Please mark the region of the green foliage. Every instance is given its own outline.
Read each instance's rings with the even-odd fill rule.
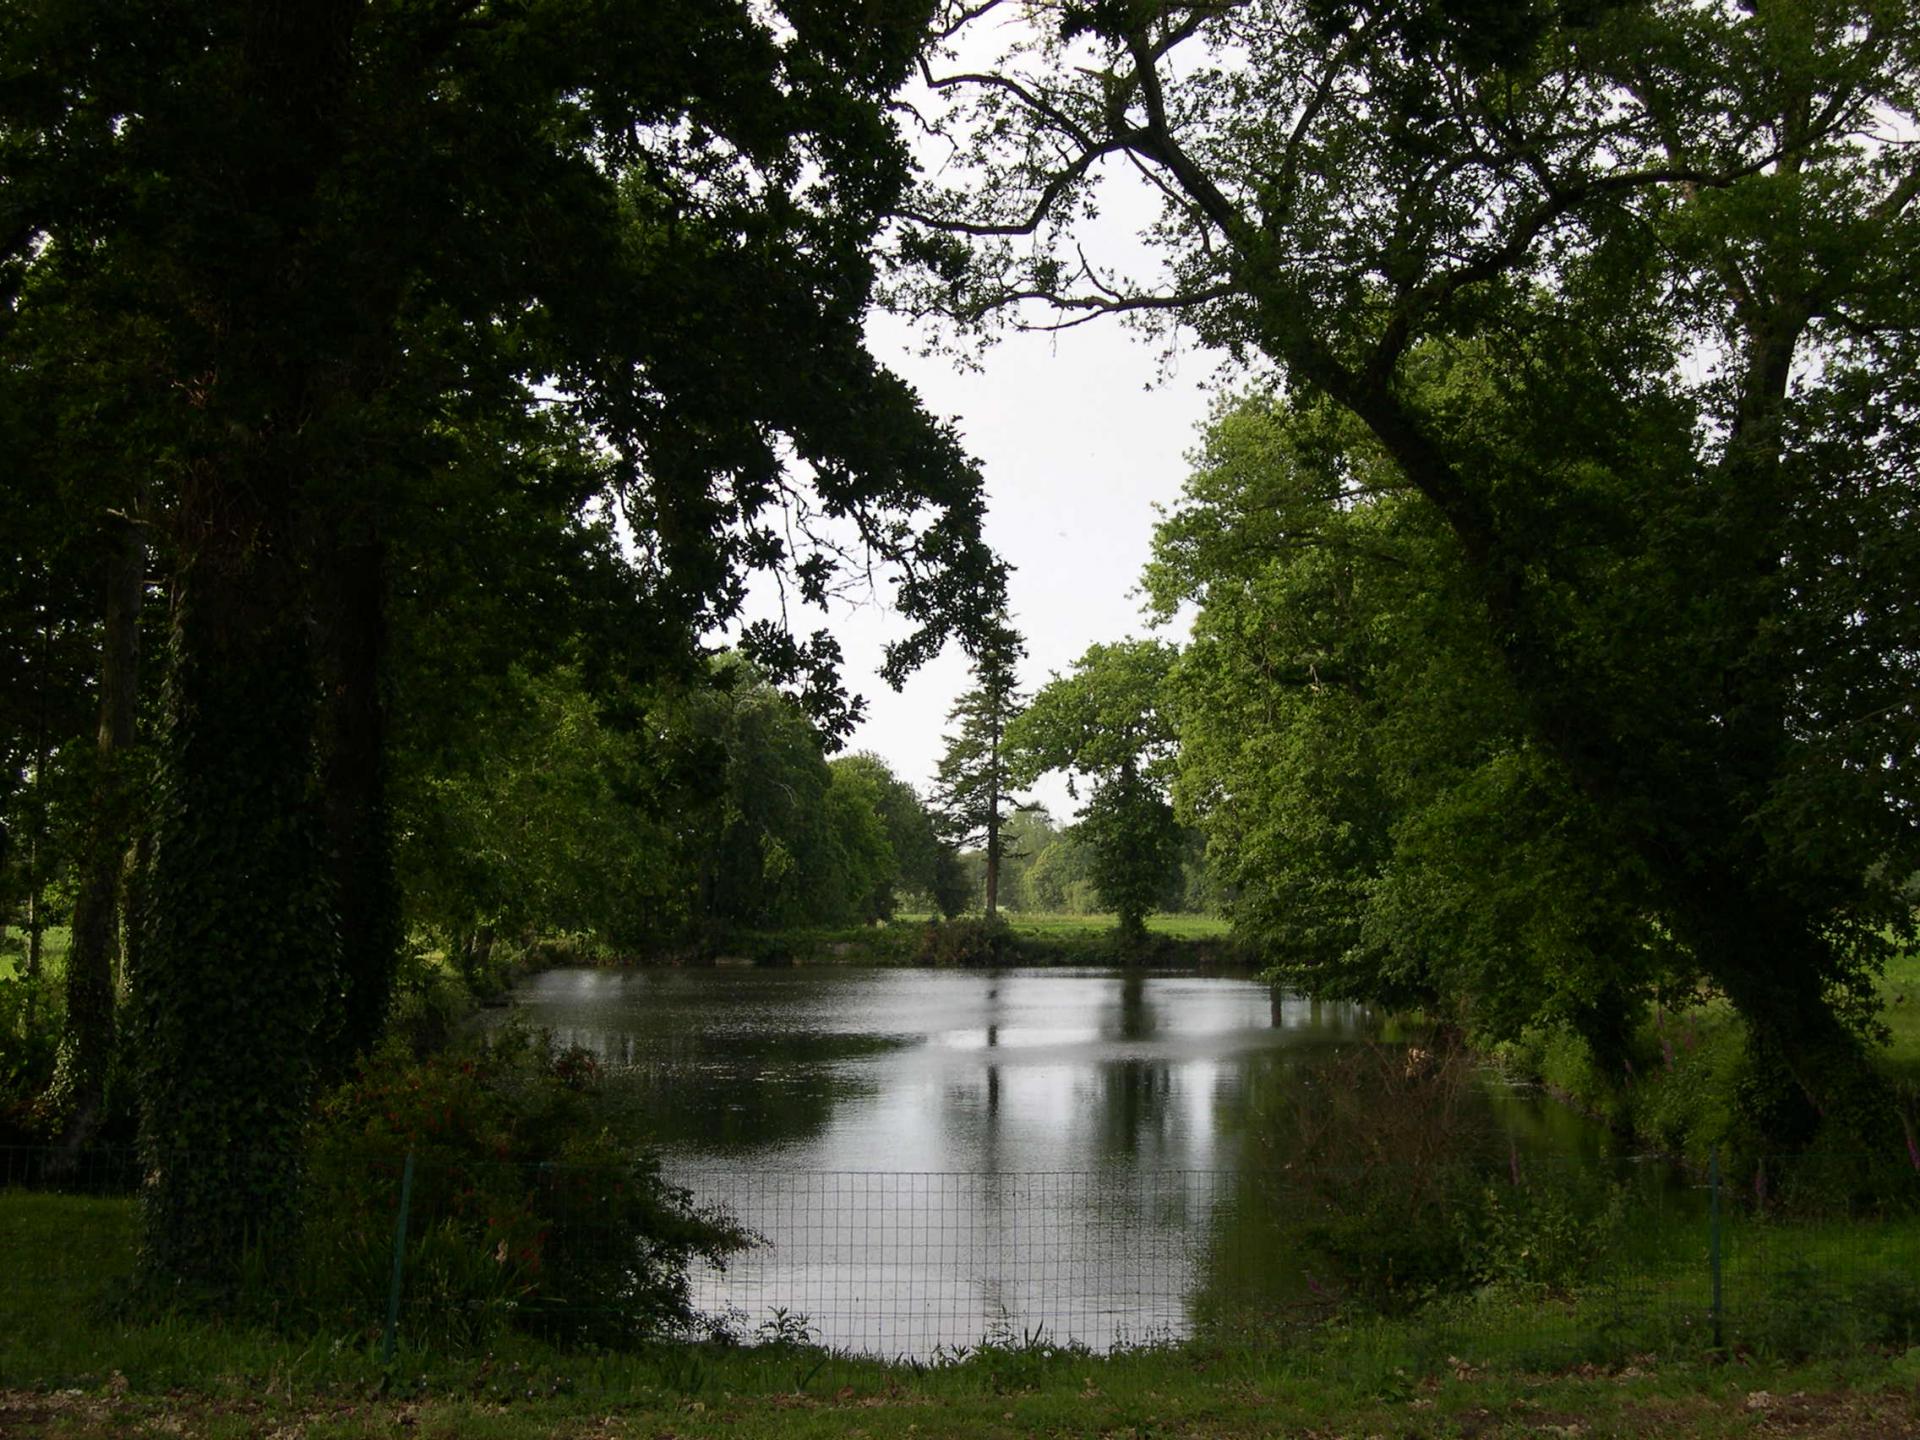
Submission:
[[[857,895],[864,882],[866,898],[855,906],[862,920],[891,920],[902,895],[936,897],[941,848],[932,818],[912,786],[895,776],[884,760],[868,751],[831,760],[833,798],[845,813],[836,823],[844,852],[848,852],[849,886]],[[865,815],[870,813],[882,828],[879,837],[868,836]]]
[[[1267,1204],[1307,1256],[1306,1271],[1328,1298],[1390,1313],[1417,1308],[1440,1296],[1490,1286],[1526,1287],[1532,1294],[1569,1293],[1611,1259],[1625,1231],[1630,1208],[1625,1190],[1576,1161],[1535,1164],[1498,1140],[1479,1102],[1473,1060],[1463,1049],[1441,1042],[1436,1050],[1380,1046],[1359,1049],[1290,1091],[1281,1114],[1270,1116],[1261,1139],[1282,1157]]]
[[[883,797],[880,787],[862,772],[836,769],[829,765],[825,817],[830,849],[825,859],[825,882],[817,893],[822,921],[829,924],[848,919],[872,921],[890,918],[893,908],[893,888],[899,873],[887,826],[878,809]]]
[[[416,760],[398,779],[399,869],[412,925],[443,938],[466,959],[467,938],[481,932],[515,937],[590,931],[616,946],[632,945],[670,933],[685,921],[686,896],[675,870],[678,840],[668,821],[670,787],[638,735],[607,723],[575,670],[564,666],[536,673],[514,666],[501,679],[461,750],[442,752],[432,769]]]
[[[722,1215],[694,1208],[688,1194],[664,1181],[657,1162],[601,1128],[591,1099],[597,1071],[592,1056],[518,1029],[506,1029],[478,1048],[421,1059],[391,1046],[321,1105],[305,1199],[308,1218],[298,1302],[333,1326],[369,1333],[384,1315],[399,1175],[405,1155],[415,1156],[406,1270],[413,1313],[433,1317],[453,1343],[469,1344],[510,1325],[554,1338],[620,1344],[697,1327],[688,1270],[695,1258],[721,1264],[751,1238]]]
[[[509,667],[461,745],[412,752],[396,786],[401,824],[400,867],[413,924],[441,940],[472,983],[481,984],[504,955],[525,953],[538,939],[572,935],[617,955],[681,943],[691,935],[798,926],[837,926],[888,918],[900,889],[931,887],[939,847],[915,792],[870,755],[824,760],[825,738],[803,709],[740,656],[716,657],[705,679],[594,698],[576,666]]]
[[[1094,858],[1080,827],[1055,832],[1051,831],[1021,870],[1019,892],[1023,910],[1047,913],[1091,914],[1102,908],[1093,879]]]
[[[939,913],[950,919],[961,915],[972,906],[976,891],[972,877],[963,863],[957,849],[942,842],[936,854],[929,895]]]
[[[132,978],[149,1151],[154,1273],[224,1289],[241,1252],[288,1225],[312,1083],[377,1030],[398,948],[384,797],[386,671],[432,651],[433,636],[473,624],[434,675],[458,693],[499,681],[537,633],[595,699],[699,670],[699,637],[738,620],[752,572],[779,571],[813,604],[844,582],[848,528],[912,625],[884,666],[895,681],[954,634],[976,643],[1000,597],[1002,570],[981,541],[980,479],[952,433],[867,352],[861,327],[876,275],[865,251],[908,181],[908,156],[886,97],[909,76],[925,11],[885,0],[852,37],[809,5],[539,6],[486,15],[324,1],[273,13],[225,0],[180,16],[109,16],[86,4],[51,0],[0,19],[0,154],[10,217],[0,240],[0,438],[28,471],[0,509],[5,554],[54,560],[133,484],[150,488],[154,541],[175,603],[149,881]],[[448,927],[593,907],[573,886],[595,859],[567,847],[609,837],[628,858],[641,841],[627,809],[606,820],[578,766],[541,791],[537,737],[503,724],[508,764],[415,762],[413,778],[462,777],[474,834],[501,841],[516,817],[533,822],[524,862],[510,843],[430,899]],[[74,575],[38,563],[0,585],[5,679],[37,640],[36,790],[51,750],[81,727],[49,724],[53,650],[86,652]],[[852,723],[833,638],[753,623],[740,637],[831,736]],[[258,1156],[222,1191],[161,1158],[246,1145]],[[609,928],[655,923],[654,866],[631,866]],[[552,690],[534,696],[539,733],[580,731],[584,708]],[[0,805],[12,806],[23,730],[0,715]],[[417,725],[430,683],[396,686]]]
[[[1442,1007],[1486,1039],[1510,1038],[1540,1019],[1572,1024],[1618,1064],[1631,1011],[1668,961],[1660,932],[1649,923],[1643,872],[1615,864],[1598,816],[1524,730],[1520,705],[1474,612],[1452,540],[1355,426],[1322,403],[1277,404],[1250,398],[1218,414],[1182,503],[1161,527],[1148,585],[1164,613],[1191,599],[1201,605],[1192,644],[1169,685],[1182,744],[1177,792],[1183,809],[1207,833],[1212,870],[1229,888],[1235,925],[1274,953],[1285,975],[1319,994]]]
[[[837,924],[868,918],[877,892],[893,870],[890,844],[875,805],[879,792],[855,773],[838,787],[823,753],[824,739],[800,708],[739,657],[723,656],[714,661],[711,682],[666,695],[654,710],[654,722],[665,734],[678,801],[682,864],[692,883],[692,916],[701,926],[763,930],[810,923]]]
[[[1088,877],[1105,907],[1115,912],[1122,933],[1133,938],[1144,934],[1144,916],[1177,893],[1181,876],[1181,839],[1165,789],[1173,766],[1175,737],[1162,697],[1177,651],[1157,640],[1091,646],[1068,676],[1051,679],[1009,729],[1007,739],[1019,783],[1028,784],[1047,771],[1065,772],[1072,790],[1078,778],[1092,784],[1076,830],[1089,851]]]
[[[1297,827],[1274,805],[1229,822],[1283,847],[1270,914],[1301,901],[1314,963],[1353,988],[1471,992],[1411,968],[1435,942],[1468,972],[1477,938],[1492,937],[1488,980],[1517,959],[1541,982],[1491,997],[1493,1028],[1553,1010],[1616,1051],[1629,998],[1670,968],[1707,981],[1742,1013],[1756,1054],[1753,1121],[1792,1144],[1841,1123],[1865,1138],[1891,1119],[1890,1094],[1867,1065],[1873,972],[1915,920],[1899,888],[1920,855],[1913,815],[1914,565],[1920,323],[1904,280],[1920,240],[1915,158],[1883,141],[1917,115],[1902,22],[1822,4],[1533,7],[1516,21],[1483,7],[1413,5],[1385,15],[1297,0],[1262,0],[1209,12],[1106,6],[1021,37],[1006,60],[941,86],[963,162],[925,185],[919,223],[953,244],[918,243],[921,306],[968,322],[1050,299],[1061,317],[1143,312],[1277,374],[1290,410],[1325,409],[1332,443],[1293,467],[1316,506],[1223,508],[1218,539],[1186,526],[1205,559],[1204,576],[1264,589],[1263,560],[1310,578],[1216,628],[1248,661],[1221,715],[1251,721],[1294,791],[1311,787],[1313,747],[1332,761],[1321,799]],[[1166,202],[1140,236],[1159,258],[1134,272],[1095,260],[1080,227],[1116,154],[1150,172]],[[1390,653],[1406,678],[1430,655],[1436,671],[1406,719],[1458,744],[1436,756],[1460,795],[1394,793],[1419,748],[1371,709],[1383,700],[1364,641]],[[1373,904],[1376,885],[1404,893],[1370,941],[1341,922]],[[1215,781],[1259,775],[1223,719]],[[1278,601],[1301,607],[1270,657],[1257,627]],[[1337,698],[1298,714],[1321,688],[1352,692],[1364,724],[1342,727]],[[1319,867],[1294,858],[1317,829],[1343,861]],[[1194,805],[1238,806],[1230,786],[1192,796]],[[1333,653],[1300,643],[1302,630],[1349,641]],[[1430,915],[1439,933],[1383,950]],[[1404,566],[1413,582],[1400,597],[1378,592]]]
[[[23,975],[0,978],[0,1145],[34,1143],[43,1138],[44,1122],[35,1103],[52,1078],[58,1046],[60,987],[45,975],[29,979]]]

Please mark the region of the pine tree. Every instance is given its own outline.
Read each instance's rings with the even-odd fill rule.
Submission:
[[[1025,651],[1018,633],[1003,625],[975,655],[972,686],[960,696],[947,718],[956,728],[946,736],[946,750],[937,770],[930,807],[937,816],[943,839],[951,847],[982,846],[985,853],[985,915],[990,921],[997,917],[1003,824],[1014,806],[1004,737],[1007,726],[1020,711],[1024,699],[1017,687],[1017,666]]]

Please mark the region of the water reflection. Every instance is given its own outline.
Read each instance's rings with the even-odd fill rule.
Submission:
[[[971,1344],[997,1324],[1018,1331],[1027,1315],[1047,1314],[1057,1336],[1099,1345],[1181,1330],[1212,1211],[1236,1167],[1269,1162],[1250,1141],[1249,1104],[1363,1032],[1366,1017],[1354,1007],[1309,1003],[1242,976],[1079,970],[950,971],[722,968],[654,971],[555,971],[533,978],[514,995],[519,1016],[595,1053],[610,1069],[619,1101],[694,1188],[722,1200],[776,1243],[723,1278],[708,1276],[707,1300],[759,1314],[767,1305],[810,1312],[830,1343],[923,1353],[932,1343]]]
[[[1314,1004],[1278,994],[1260,982],[1233,976],[1078,970],[976,972],[722,969],[646,971],[561,970],[535,977],[515,994],[518,1015],[593,1053],[613,1072],[615,1089],[640,1125],[671,1154],[827,1170],[1029,1171],[1134,1164],[1193,1169],[1234,1163],[1221,1144],[1236,1133],[1248,1075],[1280,1055],[1314,1053],[1359,1035],[1364,1019],[1353,1007]]]

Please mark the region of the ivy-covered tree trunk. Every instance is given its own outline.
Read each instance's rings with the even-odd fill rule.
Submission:
[[[115,960],[125,877],[125,857],[132,820],[126,758],[136,739],[139,675],[139,629],[145,577],[145,547],[136,524],[122,517],[109,521],[105,537],[105,599],[100,678],[97,766],[74,906],[66,983],[66,1017],[51,1097],[62,1112],[68,1147],[83,1147],[95,1131],[115,1042]]]
[[[386,615],[384,548],[375,536],[361,536],[347,542],[323,542],[314,569],[314,632],[322,697],[319,721],[319,752],[323,805],[339,928],[341,1000],[337,1027],[327,1046],[331,1067],[346,1066],[378,1039],[391,996],[400,944],[400,905],[393,863],[386,779],[386,707],[383,685]]]
[[[323,197],[347,144],[346,107],[362,5],[352,0],[223,8],[217,46],[200,61],[206,142],[183,151],[171,178],[200,228],[180,254],[199,327],[177,337],[179,368],[202,379],[190,393],[173,518],[175,593],[154,802],[153,850],[132,984],[145,1179],[142,1266],[150,1286],[216,1299],[232,1292],[250,1251],[271,1265],[295,1226],[303,1142],[323,1043],[335,1026],[339,944],[316,759],[317,689],[300,518],[315,511],[333,466],[322,459],[352,447],[328,406],[351,383],[353,297]]]
[[[314,776],[315,690],[297,568],[287,542],[287,476],[256,465],[250,474],[197,488],[179,507],[188,556],[177,582],[155,801],[153,855],[134,973],[142,1143],[146,1172],[142,1262],[149,1282],[217,1296],[231,1287],[250,1248],[271,1249],[289,1233],[295,1212],[303,1130],[312,1099],[317,1043],[335,985],[337,946],[320,803]]]

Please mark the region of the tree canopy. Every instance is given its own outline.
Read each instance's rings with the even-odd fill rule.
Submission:
[[[1163,1],[1059,8],[983,44],[1003,58],[933,73],[966,184],[927,190],[916,204],[921,306],[970,320],[1012,310],[1049,324],[1110,312],[1164,317],[1350,415],[1456,547],[1465,596],[1511,691],[1543,793],[1566,795],[1612,869],[1644,878],[1639,903],[1744,1017],[1771,1089],[1750,1106],[1776,1136],[1881,1124],[1884,1103],[1850,1023],[1864,1012],[1875,959],[1912,924],[1898,881],[1915,868],[1913,609],[1896,598],[1909,566],[1915,427],[1911,271],[1920,180],[1912,150],[1915,50],[1903,12],[1805,1],[1504,8],[1269,0],[1230,6]],[[1159,273],[1125,275],[1076,249],[1075,232],[1108,162],[1138,166],[1165,202],[1146,238],[1165,262]],[[995,7],[953,7],[961,35],[984,30]]]
[[[874,278],[870,241],[907,181],[908,161],[887,102],[917,54],[925,13],[914,3],[871,5],[856,28],[810,3],[495,7],[326,0],[291,7],[225,3],[118,13],[64,0],[38,0],[0,15],[0,286],[6,415],[50,427],[25,401],[55,365],[132,443],[109,447],[111,495],[149,486],[172,604],[151,855],[132,978],[149,1187],[146,1258],[154,1276],[223,1287],[246,1245],[272,1242],[291,1216],[301,1133],[315,1076],[378,1028],[398,939],[385,780],[393,593],[471,566],[468,536],[441,529],[444,496],[487,518],[527,505],[565,545],[520,560],[534,593],[581,601],[609,616],[600,663],[617,672],[697,672],[700,636],[738,617],[752,572],[776,571],[811,601],[866,573],[843,562],[872,556],[915,628],[889,655],[893,679],[996,608],[1000,570],[980,540],[980,479],[952,436],[865,349],[860,327]],[[830,733],[850,723],[833,639],[748,625],[744,642],[778,678],[797,678]],[[115,363],[77,368],[91,320],[114,316]],[[244,1174],[171,1157],[231,1149],[245,1135]],[[82,343],[47,343],[65,325]]]

